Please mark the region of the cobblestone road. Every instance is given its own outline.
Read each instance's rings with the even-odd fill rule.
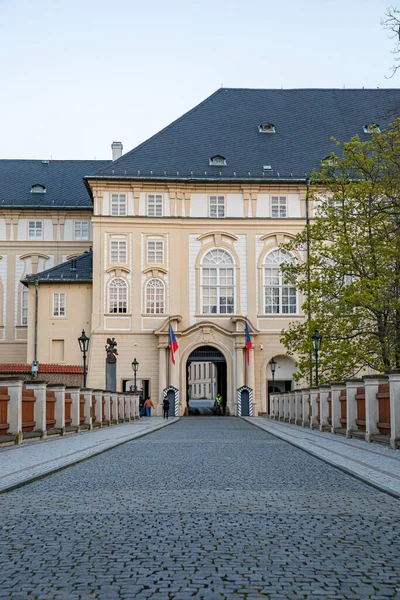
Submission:
[[[314,598],[400,598],[400,502],[348,476],[284,442],[241,420],[230,418],[187,418],[165,429],[119,447],[42,480],[0,496],[0,599],[113,599],[154,598],[164,599],[213,598]]]

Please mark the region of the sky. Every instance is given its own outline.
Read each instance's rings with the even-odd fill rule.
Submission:
[[[262,88],[382,88],[399,86],[400,73],[389,80],[393,45],[380,23],[389,4],[388,0],[193,0],[48,0],[0,0],[0,158],[65,159],[111,159],[111,141],[122,141],[125,153],[173,121],[221,87]]]

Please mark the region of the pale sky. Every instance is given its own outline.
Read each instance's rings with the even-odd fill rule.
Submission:
[[[111,159],[111,141],[122,141],[125,153],[158,131],[221,87],[278,88],[322,87],[326,88],[399,87],[400,75],[387,79],[393,59],[391,52],[393,45],[379,23],[389,5],[389,0],[205,0],[194,2],[186,0],[11,0],[0,0],[0,158],[73,159]]]

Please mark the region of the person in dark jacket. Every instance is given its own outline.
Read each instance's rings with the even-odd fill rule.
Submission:
[[[142,393],[140,393],[139,400],[139,413],[140,417],[143,417],[144,415],[144,398]]]
[[[163,403],[163,415],[164,419],[168,419],[168,415],[170,406],[170,402],[169,402],[168,398],[164,398]]]

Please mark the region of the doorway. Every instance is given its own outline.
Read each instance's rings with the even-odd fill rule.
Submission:
[[[227,367],[225,357],[217,348],[210,346],[201,346],[193,351],[189,356],[187,360],[186,373],[186,387],[187,407],[186,414],[190,416],[215,416],[214,401],[218,391],[222,397],[223,414],[227,414]]]

